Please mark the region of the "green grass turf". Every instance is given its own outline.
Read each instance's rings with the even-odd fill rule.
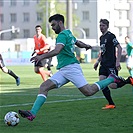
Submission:
[[[16,86],[14,79],[8,75],[0,72],[1,79],[0,80],[0,133],[132,133],[133,131],[133,89],[129,84],[120,89],[115,90],[111,90],[112,96],[114,101],[116,105],[116,109],[110,110],[101,110],[102,106],[108,103],[107,102],[103,95],[101,91],[94,95],[90,97],[86,97],[81,94],[75,86],[70,83],[58,89],[50,91],[46,102],[39,111],[36,118],[33,122],[27,120],[20,117],[20,122],[18,126],[14,127],[9,127],[4,124],[3,119],[5,114],[10,111],[14,111],[16,112],[20,109],[28,110],[31,109],[33,103],[36,98],[38,91],[39,86],[42,82],[41,76],[35,74],[33,70],[33,66],[8,66],[8,68],[12,70],[21,77],[21,86]],[[94,71],[93,64],[81,64],[85,76],[87,80],[90,84],[98,80],[98,71]],[[122,70],[120,71],[120,75],[126,78],[129,75],[124,63],[122,63]],[[53,71],[56,72],[56,70],[53,66]]]

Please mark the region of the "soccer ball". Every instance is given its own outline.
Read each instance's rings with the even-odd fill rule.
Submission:
[[[5,124],[9,126],[14,126],[18,125],[19,121],[20,121],[18,113],[11,111],[9,112],[5,115],[4,120]]]

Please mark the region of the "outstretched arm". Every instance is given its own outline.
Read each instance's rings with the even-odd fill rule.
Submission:
[[[64,45],[60,44],[59,44],[57,45],[56,45],[55,49],[49,52],[38,56],[38,55],[34,57],[33,57],[29,60],[32,62],[37,62],[43,59],[49,58],[55,56],[59,54],[62,49],[63,49]]]
[[[85,48],[87,50],[93,48],[88,44],[86,44],[81,41],[77,40],[78,41],[74,44],[76,45],[80,48]]]

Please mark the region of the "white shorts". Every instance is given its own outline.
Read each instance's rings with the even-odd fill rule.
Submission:
[[[127,67],[129,67],[133,69],[133,56],[129,56],[126,62]]]
[[[58,88],[69,82],[71,82],[78,88],[80,88],[87,84],[88,84],[85,78],[84,77],[82,70],[79,64],[75,63],[75,64],[68,65],[62,68],[49,79],[55,83],[57,88]]]

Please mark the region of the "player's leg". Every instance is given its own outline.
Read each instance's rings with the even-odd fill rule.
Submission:
[[[63,77],[63,79],[58,77],[59,78],[52,78],[51,76],[51,80],[49,79],[43,83],[42,84],[40,87],[40,92],[37,97],[31,110],[29,111],[27,111],[19,110],[19,114],[23,117],[26,118],[31,121],[34,119],[37,113],[46,100],[47,95],[49,90],[56,88],[54,87],[59,87],[68,82],[69,82],[69,80],[65,80],[67,79]],[[80,91],[86,96],[90,96],[94,94],[100,90],[101,89],[103,89],[108,85],[113,82],[119,82],[119,77],[118,77],[115,75],[110,75],[107,79],[97,82],[94,84],[90,86],[89,84],[84,85],[84,86],[79,88]],[[85,81],[83,76],[82,78],[81,76],[80,79],[83,78],[84,82]],[[54,77],[55,73],[53,76]],[[58,80],[61,79],[60,81]],[[78,83],[77,85],[79,85]]]
[[[44,82],[45,81],[46,81],[48,76],[51,77],[53,75],[51,71],[44,70],[44,67],[39,67],[38,70],[39,68],[39,73],[41,76]]]
[[[47,78],[48,74],[49,76],[49,72],[44,70],[44,67],[38,67],[39,71],[39,73],[41,76],[44,82],[45,80],[46,82]]]
[[[47,97],[48,91],[55,88],[57,86],[52,81],[48,79],[48,80],[42,83],[40,87],[40,91],[39,94],[38,94],[36,99],[33,105],[31,110],[30,111],[20,110],[19,109],[19,114],[24,118],[26,118],[31,121],[34,119],[37,113],[45,102]]]
[[[108,102],[108,104],[107,104],[103,107],[101,108],[104,109],[110,109],[111,107],[111,109],[114,108],[115,108],[115,102],[114,104],[113,100],[111,96],[111,92],[108,86],[107,86],[102,90],[103,94]],[[110,71],[107,67],[101,66],[100,65],[99,72],[99,79],[100,81],[106,79],[111,72]]]
[[[114,81],[114,78],[116,77],[111,77],[111,76],[108,78],[102,81],[97,82],[91,86],[91,84],[90,86],[84,77],[82,70],[79,64],[71,64],[73,65],[69,65],[63,68],[64,76],[66,78],[72,82],[85,96],[90,96],[94,94],[100,90],[98,89],[103,89],[111,83],[115,82]]]
[[[50,72],[51,71],[51,67],[52,57],[50,58],[48,58],[47,64],[47,68]]]
[[[51,68],[52,64],[51,66],[52,58],[53,57],[49,58],[48,57],[47,61],[46,65],[45,65],[49,73],[49,77],[51,77],[53,74]]]
[[[107,79],[106,79],[96,82],[92,85],[87,84],[84,86],[78,89],[86,96],[90,96],[93,95],[100,90],[106,89],[105,88],[105,87],[112,83],[116,83],[121,82],[121,77],[118,76],[114,74],[110,74]]]
[[[113,100],[111,96],[111,92],[108,86],[106,87],[102,90],[103,94],[108,102],[108,104],[107,104],[103,107],[101,108],[104,109],[111,109],[115,108],[115,102],[114,104]]]
[[[132,74],[130,74],[133,79],[133,68],[132,68],[130,73]]]
[[[47,80],[47,76],[50,76],[50,72],[49,71],[45,71],[44,68],[46,63],[46,59],[44,59],[40,61],[36,64],[35,62],[35,66],[34,69],[35,73],[40,74],[44,82],[45,81]]]
[[[79,65],[77,64],[73,65],[67,66],[61,69],[49,79],[43,83],[42,84],[40,87],[40,91],[37,97],[31,110],[29,111],[27,111],[19,110],[20,115],[23,117],[27,118],[27,119],[32,121],[35,117],[37,113],[46,100],[47,94],[48,96],[48,91],[55,88],[56,87],[58,88],[67,83],[70,81],[78,87],[79,85],[79,89],[84,95],[89,96],[93,95],[94,94],[99,91],[99,90],[104,88],[108,85],[113,82],[119,82],[119,77],[118,77],[115,75],[111,75],[106,79],[102,81],[97,82],[91,86],[88,84],[87,83],[82,73],[82,71]],[[75,79],[73,76],[71,75],[75,75]],[[84,84],[86,85],[82,86],[80,86]],[[71,71],[70,72],[70,73],[67,72]],[[79,79],[78,80],[78,81],[75,80]]]
[[[33,105],[31,110],[29,111],[27,111],[19,110],[20,115],[25,118],[26,118],[31,121],[34,119],[37,113],[41,107],[45,102],[48,94],[48,90],[49,91],[55,88],[58,88],[65,84],[69,82],[66,78],[64,78],[60,72],[59,70],[58,72],[54,74],[51,78],[41,84],[39,93]]]
[[[0,65],[1,70],[5,73],[10,75],[11,76],[16,80],[16,85],[19,86],[20,84],[20,78],[11,70],[7,68],[4,64],[3,60],[1,60]]]
[[[129,72],[130,76],[125,80],[126,84],[132,84],[133,86],[133,56],[130,56],[127,60],[126,65]]]

